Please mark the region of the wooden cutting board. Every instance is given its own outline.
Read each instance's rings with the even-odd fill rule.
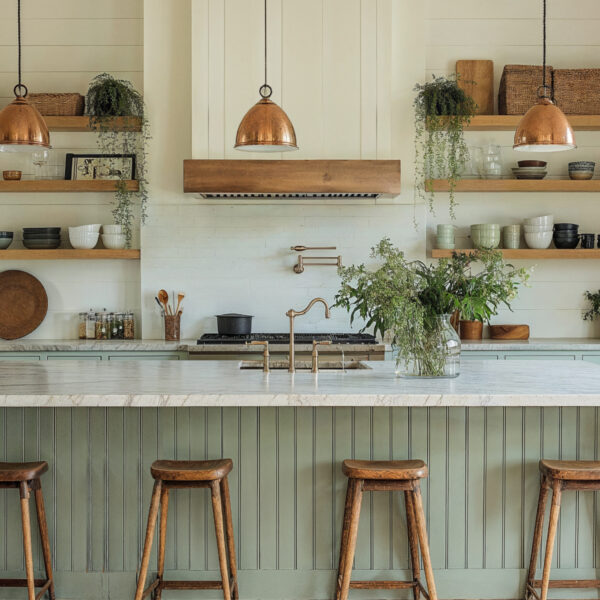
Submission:
[[[494,94],[493,61],[489,60],[458,60],[456,63],[456,73],[460,75],[458,82],[458,86],[474,99],[478,106],[476,114],[489,115],[494,114]]]
[[[48,305],[48,298],[44,288],[37,278],[23,271],[17,270],[8,270],[0,273],[0,338],[7,339],[18,339],[34,331],[42,322],[46,316]]]
[[[491,339],[502,340],[525,340],[529,339],[530,333],[530,329],[528,325],[489,325]]]

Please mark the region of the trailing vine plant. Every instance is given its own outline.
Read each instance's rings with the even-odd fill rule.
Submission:
[[[424,84],[417,84],[414,89],[417,94],[414,100],[415,120],[415,203],[419,200],[428,201],[429,209],[433,214],[433,192],[428,181],[437,178],[446,178],[449,182],[449,211],[451,218],[455,219],[455,188],[469,158],[468,148],[463,136],[463,128],[469,124],[477,108],[476,102],[457,85],[458,76],[438,77],[434,75],[431,81]]]
[[[600,316],[600,289],[596,292],[585,291],[584,296],[590,304],[590,308],[583,314],[583,319],[586,320],[592,321]]]
[[[127,177],[123,173],[117,183],[115,198],[115,207],[112,212],[115,223],[121,225],[127,241],[127,247],[131,246],[135,214],[134,201],[139,201],[139,210],[140,222],[144,225],[147,215],[148,189],[146,148],[150,135],[143,97],[129,81],[116,79],[108,73],[102,73],[92,80],[89,87],[86,102],[87,112],[90,122],[90,128],[98,133],[97,145],[101,154],[134,154],[136,158],[135,177],[138,183],[138,191],[127,190]],[[123,126],[116,132],[112,126],[113,117],[123,117]]]

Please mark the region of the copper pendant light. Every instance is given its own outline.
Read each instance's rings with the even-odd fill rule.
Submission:
[[[546,24],[547,0],[543,0],[543,80],[538,92],[539,99],[537,104],[528,110],[519,123],[514,138],[514,149],[519,151],[536,152],[549,152],[569,150],[576,147],[573,130],[563,112],[551,100],[549,92],[550,88],[546,83]]]
[[[264,1],[265,64],[265,82],[259,90],[261,98],[244,116],[237,130],[235,148],[242,151],[275,152],[293,151],[298,149],[294,128],[285,111],[270,99],[272,88],[267,83],[267,0]]]
[[[44,119],[35,107],[31,106],[26,99],[28,91],[26,86],[21,82],[21,0],[17,0],[18,42],[18,83],[14,88],[15,100],[0,112],[0,151],[7,152],[31,152],[40,147],[50,147],[50,142],[48,129]]]

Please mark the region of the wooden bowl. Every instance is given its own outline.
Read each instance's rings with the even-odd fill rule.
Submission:
[[[500,340],[525,340],[529,339],[530,333],[530,329],[528,325],[489,325],[491,339]]]
[[[3,179],[9,181],[17,181],[21,180],[22,172],[19,170],[7,170],[3,171]]]

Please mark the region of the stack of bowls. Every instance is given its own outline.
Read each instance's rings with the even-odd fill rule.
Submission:
[[[554,231],[553,238],[556,248],[563,249],[573,249],[577,247],[580,237],[578,233],[579,224],[565,223],[557,223],[554,227]]]
[[[592,179],[593,175],[594,175],[595,163],[591,161],[577,161],[575,162],[569,162],[568,167],[569,177],[573,180],[587,180]]]
[[[547,174],[546,165],[547,165],[546,161],[532,160],[522,160],[517,163],[518,167],[512,169],[514,176],[518,179],[543,179]]]
[[[480,249],[491,249],[496,248],[500,245],[501,232],[499,224],[476,224],[471,226],[471,236],[474,247]]]
[[[0,231],[0,249],[4,249],[8,248],[11,244],[13,240],[13,232],[4,231]]]
[[[525,240],[529,248],[536,249],[546,249],[552,244],[554,219],[553,215],[542,216],[529,218],[524,221]]]
[[[23,244],[27,249],[38,250],[57,249],[60,245],[61,239],[60,235],[61,231],[61,227],[42,227],[40,228],[23,228]]]
[[[126,243],[126,236],[122,232],[122,226],[113,224],[114,225],[103,225],[102,241],[106,249],[121,249],[125,247]]]
[[[455,226],[450,224],[437,224],[437,236],[436,240],[437,248],[442,249],[455,249]]]
[[[84,225],[75,227],[69,227],[69,240],[73,248],[78,249],[91,249],[95,247],[98,241],[100,228],[100,224],[92,224],[88,225]]]
[[[503,234],[503,247],[507,249],[517,249],[520,247],[521,233],[521,226],[518,224],[504,226],[502,230]]]

